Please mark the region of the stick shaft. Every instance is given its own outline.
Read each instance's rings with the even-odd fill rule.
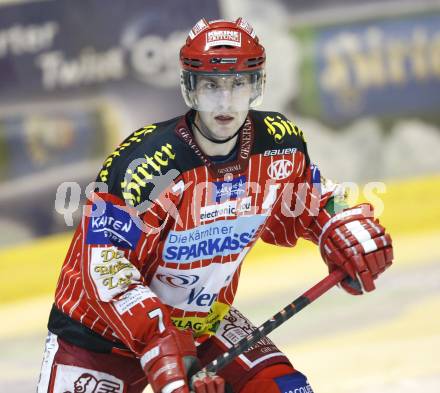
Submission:
[[[341,281],[347,275],[339,270],[335,270],[284,308],[270,319],[265,322],[258,328],[237,343],[226,352],[219,356],[204,367],[203,371],[216,372],[224,367],[228,364],[235,358],[244,352],[283,323],[308,305]]]

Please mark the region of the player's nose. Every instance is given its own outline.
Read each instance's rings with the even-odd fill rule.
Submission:
[[[232,100],[232,89],[228,87],[223,87],[219,92],[218,101],[219,105],[219,109],[224,110],[228,110],[231,108]]]

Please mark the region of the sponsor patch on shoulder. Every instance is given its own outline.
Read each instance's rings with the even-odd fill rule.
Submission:
[[[130,216],[131,215],[120,207],[109,202],[105,202],[105,213],[98,217],[91,217],[88,226],[86,241],[87,244],[114,245],[118,247],[135,249],[138,241],[141,235],[141,231],[137,226]],[[93,211],[96,210],[94,204]]]

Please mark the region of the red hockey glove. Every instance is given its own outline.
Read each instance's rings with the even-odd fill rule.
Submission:
[[[190,368],[198,361],[196,357],[196,350],[192,334],[188,331],[179,331],[177,328],[171,327],[163,334],[157,337],[149,344],[140,360],[142,366],[154,393],[189,393],[187,374]],[[224,382],[222,378],[208,376],[204,379],[198,380],[194,384],[193,388],[195,393],[224,393]]]
[[[225,381],[220,377],[211,372],[205,373],[199,372],[192,377],[192,387],[195,393],[225,393]]]
[[[324,225],[319,242],[321,254],[328,267],[330,272],[338,268],[342,269],[353,279],[357,279],[361,286],[350,285],[349,281],[343,281],[341,284],[344,289],[351,294],[356,295],[362,294],[364,290],[368,292],[375,289],[374,279],[392,264],[393,256],[392,241],[390,235],[385,233],[384,227],[380,225],[378,220],[373,218],[373,207],[369,204],[362,204],[355,207],[348,209],[335,215]]]

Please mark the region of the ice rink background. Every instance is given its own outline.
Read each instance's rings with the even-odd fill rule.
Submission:
[[[224,0],[217,3],[220,16],[231,18],[242,15],[254,25],[268,52],[268,79],[264,108],[285,111],[305,132],[312,158],[329,178],[363,184],[369,181],[386,182],[386,192],[380,195],[384,208],[381,220],[394,236],[396,264],[378,280],[378,290],[363,297],[351,297],[336,288],[274,332],[270,337],[289,356],[296,367],[307,375],[316,393],[406,393],[413,392],[436,393],[440,391],[440,246],[440,203],[440,135],[438,114],[398,116],[392,121],[374,116],[363,116],[335,127],[297,103],[305,94],[300,66],[307,54],[300,51],[301,44],[292,32],[292,26],[304,26],[311,21],[338,20],[338,15],[351,15],[354,21],[369,13],[371,18],[386,17],[400,12],[411,15],[440,9],[439,1],[400,2],[386,1],[365,8],[348,1],[276,1],[272,2]],[[31,125],[50,140],[62,137],[57,130],[69,131],[69,126],[51,120],[51,110],[75,122],[79,113],[85,126],[79,129],[87,142],[93,124],[106,143],[92,152],[80,162],[70,161],[62,171],[49,170],[26,177],[26,181],[11,183],[4,174],[8,168],[0,158],[0,272],[0,392],[25,393],[35,391],[46,332],[45,326],[59,269],[69,244],[71,234],[62,217],[54,211],[55,184],[73,178],[79,173],[85,174],[79,181],[85,182],[95,174],[103,158],[127,133],[143,123],[159,120],[168,113],[162,106],[145,114],[140,103],[135,117],[121,98],[96,88],[88,98],[79,98],[75,92],[63,94],[68,109],[54,104],[49,108],[36,99],[11,103],[0,91],[0,142],[13,131],[20,133],[20,121],[8,129],[5,125],[10,113],[26,119],[42,111],[50,121]],[[292,249],[280,249],[259,243],[244,264],[236,304],[238,308],[256,324],[260,324],[324,276],[326,272],[316,249],[305,242]],[[153,90],[167,103],[177,92],[148,84],[142,89]],[[37,202],[46,197],[52,216],[38,215],[46,206],[34,208],[32,198]],[[181,110],[181,103],[173,100],[167,111]],[[0,26],[0,37],[11,25],[4,21]],[[12,192],[17,189],[29,198],[20,199]],[[186,30],[203,15],[194,15]],[[25,160],[20,151],[16,151],[17,163]],[[10,215],[8,211],[23,210],[22,216]],[[433,103],[440,108],[440,90]],[[439,64],[433,80],[440,81]],[[42,229],[26,219],[40,221]],[[137,95],[124,86],[124,93]],[[0,19],[7,9],[0,7]],[[40,149],[32,152],[40,158]],[[440,46],[435,46],[436,53],[440,55]]]

